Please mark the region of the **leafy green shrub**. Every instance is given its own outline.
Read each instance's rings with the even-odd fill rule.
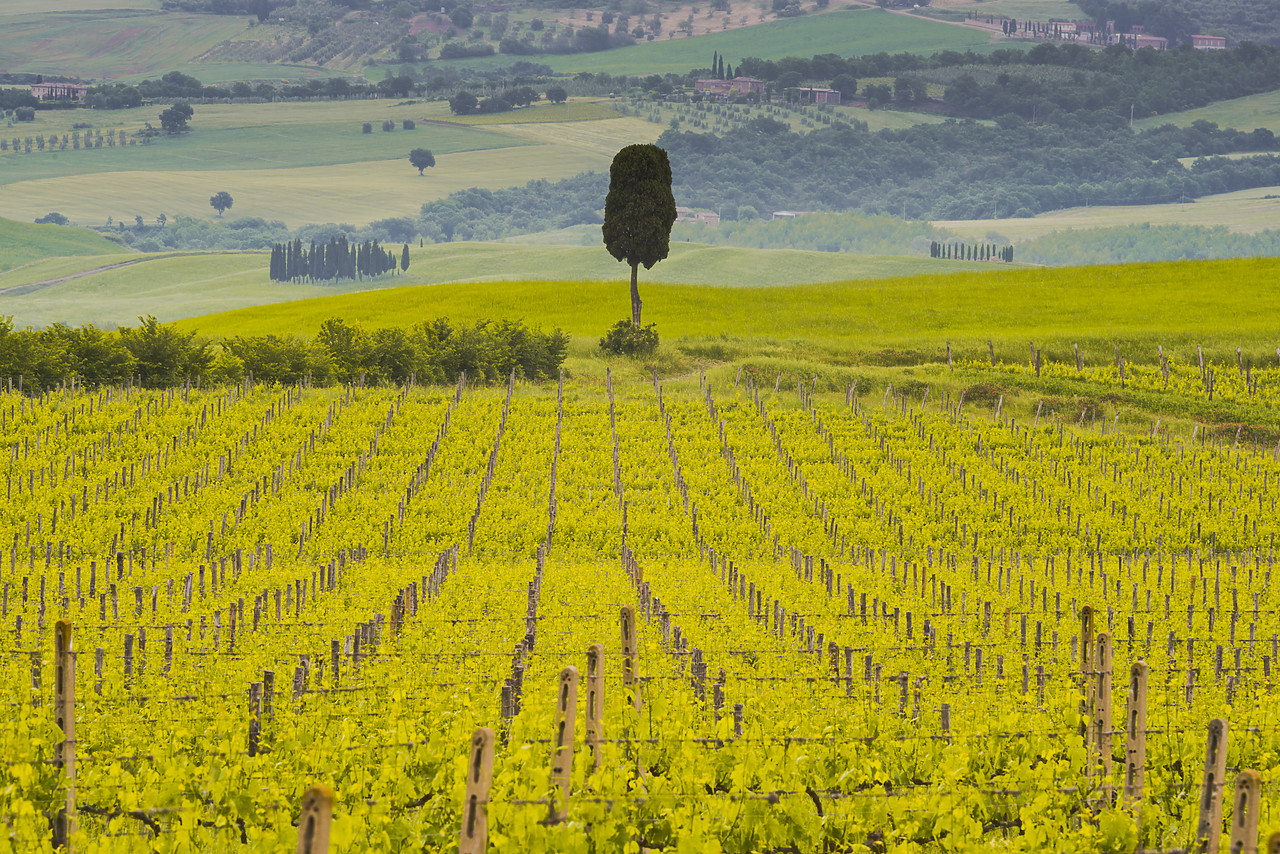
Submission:
[[[653,323],[642,326],[635,326],[628,318],[615,323],[600,341],[601,348],[606,354],[632,356],[651,355],[657,348],[660,339]]]

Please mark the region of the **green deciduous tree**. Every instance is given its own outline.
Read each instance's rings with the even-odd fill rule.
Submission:
[[[457,115],[465,115],[475,113],[478,103],[476,96],[470,92],[462,89],[449,99],[450,110]]]
[[[614,258],[631,266],[632,323],[640,326],[642,305],[638,289],[638,268],[641,264],[647,269],[668,256],[671,228],[677,216],[674,197],[671,190],[672,174],[666,151],[652,144],[637,144],[624,147],[615,156],[610,167],[610,184],[605,204],[603,239],[607,249]]]
[[[176,102],[170,107],[161,112],[159,117],[161,126],[165,133],[172,135],[183,133],[189,130],[188,122],[192,117],[194,112],[192,107],[188,104],[183,102]]]
[[[217,211],[218,216],[222,216],[223,212],[233,206],[233,198],[227,191],[220,191],[210,198],[210,205]]]
[[[181,332],[171,325],[161,325],[153,315],[139,316],[140,325],[136,328],[121,328],[119,332],[124,347],[133,356],[144,387],[170,387],[180,384],[186,377],[203,375],[213,360],[207,345],[194,343],[195,332]]]
[[[420,176],[424,174],[425,168],[435,167],[436,163],[433,153],[429,149],[423,148],[415,148],[409,154],[409,158],[412,166],[418,169]]]
[[[368,337],[360,325],[349,325],[340,318],[332,317],[323,322],[314,340],[328,355],[333,376],[337,381],[347,383],[358,381],[360,374],[369,360],[370,345]]]

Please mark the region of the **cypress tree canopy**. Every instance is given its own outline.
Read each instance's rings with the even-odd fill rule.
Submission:
[[[603,239],[607,249],[614,258],[631,265],[632,319],[637,326],[640,322],[640,304],[637,281],[637,269],[640,264],[647,269],[668,256],[670,231],[677,216],[671,187],[672,175],[667,152],[653,144],[637,144],[624,147],[615,156],[610,167],[610,187],[606,198],[603,231]]]

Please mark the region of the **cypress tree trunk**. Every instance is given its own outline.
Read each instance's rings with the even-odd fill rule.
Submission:
[[[638,289],[638,262],[631,264],[631,289],[632,321],[634,326],[640,326],[641,320],[641,311],[642,303]]]

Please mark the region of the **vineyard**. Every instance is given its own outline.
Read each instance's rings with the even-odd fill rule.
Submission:
[[[0,442],[9,457],[0,523],[0,605],[8,648],[0,675],[9,717],[0,734],[0,851],[322,851],[326,832],[334,851],[682,852],[1021,851],[1253,850],[1280,827],[1280,708],[1277,600],[1271,593],[1280,459],[1257,435],[1122,429],[1073,410],[1013,418],[979,392],[903,394],[891,387],[821,391],[739,371],[731,382],[472,386],[445,388],[60,388],[40,394],[0,391]],[[1127,383],[1185,409],[1198,400],[1230,401],[1265,424],[1280,408],[1280,371],[1226,364],[1092,367],[1041,364],[1038,353],[1028,365],[964,365],[994,382],[1048,383],[1074,373],[1097,397]]]

